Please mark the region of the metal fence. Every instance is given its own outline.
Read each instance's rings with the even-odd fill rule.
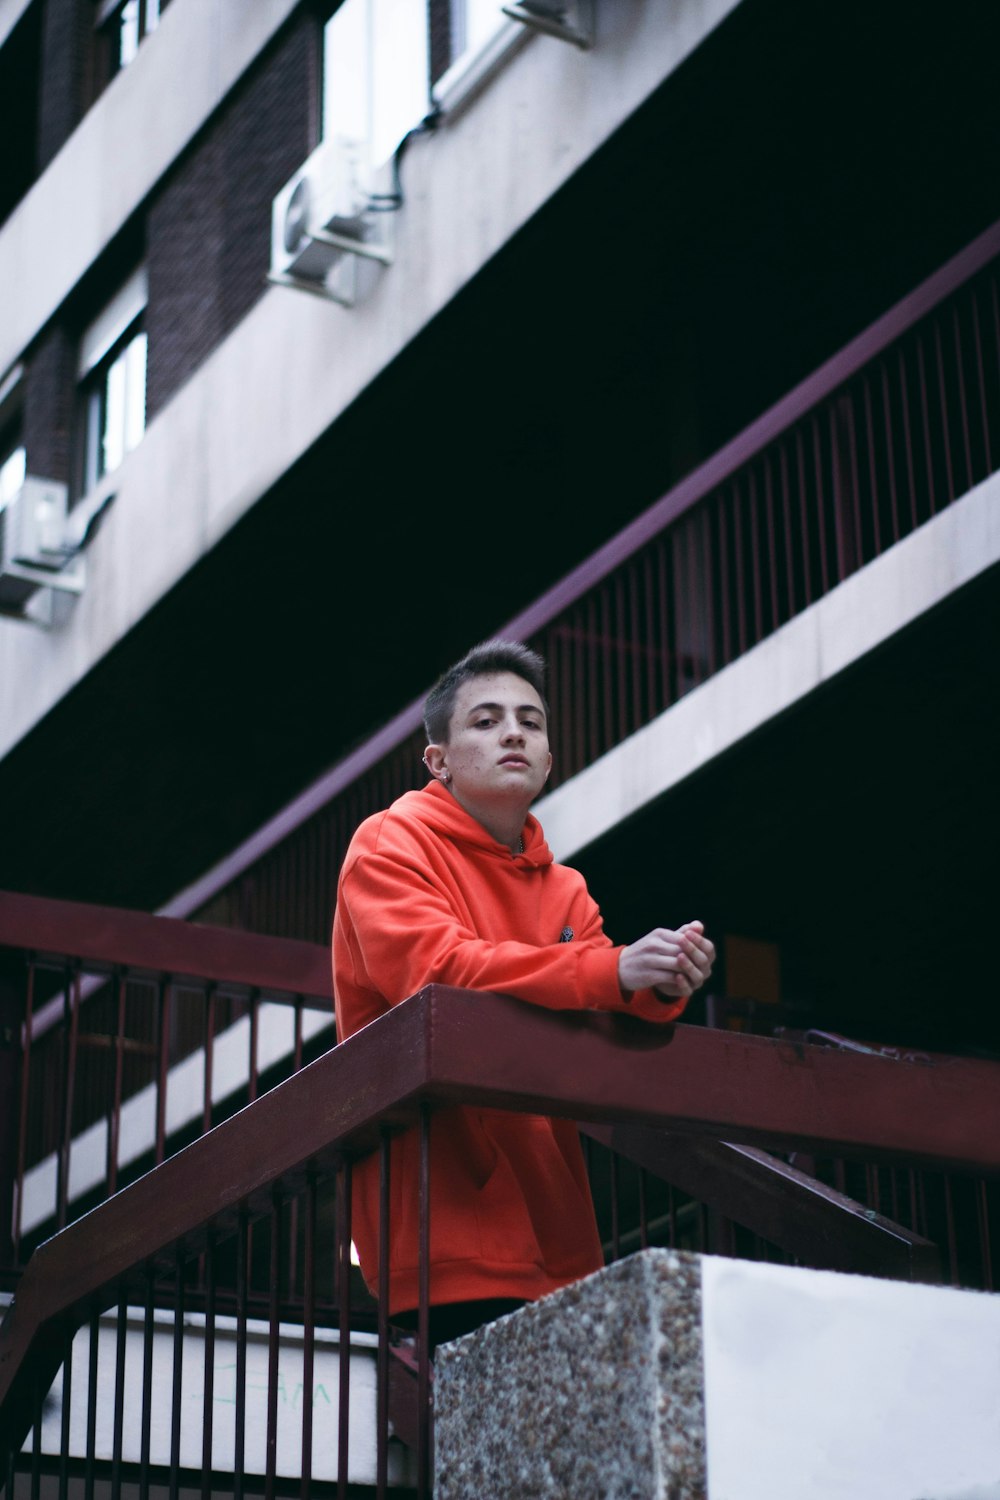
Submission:
[[[431,1493],[433,1372],[428,1350],[433,1222],[431,1130],[440,1107],[502,1108],[590,1119],[596,1195],[612,1257],[645,1243],[730,1253],[753,1241],[761,1255],[881,1274],[936,1278],[983,1253],[984,1239],[960,1247],[966,1215],[957,1205],[950,1219],[956,1257],[885,1214],[892,1205],[906,1218],[905,1195],[932,1228],[928,1183],[958,1184],[994,1218],[1000,1162],[1000,1065],[965,1058],[906,1059],[683,1026],[663,1030],[609,1016],[567,1017],[499,997],[431,987],[291,1077],[55,1237],[35,1253],[0,1332],[0,1474],[7,1498],[37,1496],[50,1475],[62,1493],[107,1493],[231,1489],[238,1495]],[[393,1144],[404,1130],[418,1133],[421,1163],[417,1230],[421,1265],[415,1339],[392,1335],[386,1310]],[[378,1299],[360,1308],[351,1248],[355,1164],[377,1161],[380,1205]],[[882,1196],[882,1212],[853,1201],[760,1148],[835,1158]]]
[[[992,474],[1000,462],[1000,224],[976,241],[498,633],[526,641],[548,659],[552,714],[553,790]],[[361,820],[424,781],[419,705],[415,704],[317,785],[199,887],[194,906],[203,920],[318,941],[328,937],[336,879],[348,842]]]

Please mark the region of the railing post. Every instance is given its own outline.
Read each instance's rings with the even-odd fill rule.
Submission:
[[[14,1231],[15,1191],[18,1168],[18,1146],[21,1080],[21,1049],[19,1040],[24,1020],[23,1002],[12,985],[0,980],[0,1288],[5,1285],[15,1272],[15,1235]]]

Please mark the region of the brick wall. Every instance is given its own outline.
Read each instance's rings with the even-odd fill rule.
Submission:
[[[75,404],[75,370],[76,342],[63,327],[53,325],[43,334],[34,347],[27,362],[25,394],[23,413],[23,436],[29,473],[65,483],[70,483],[73,448],[73,431]]]
[[[265,291],[270,255],[271,200],[314,147],[318,137],[320,27],[309,9],[298,12],[222,106],[156,193],[147,216],[147,264],[149,273],[147,411],[151,418]]]
[[[41,66],[38,153],[38,171],[43,171],[76,127],[83,113],[86,81],[93,41],[93,0],[44,0],[42,15]]]

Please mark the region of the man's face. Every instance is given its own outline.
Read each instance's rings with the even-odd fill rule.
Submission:
[[[448,772],[452,790],[463,805],[495,800],[528,802],[541,791],[551,766],[546,718],[539,696],[527,681],[512,673],[504,672],[471,678],[458,690],[446,744],[428,749],[428,760],[434,773]]]

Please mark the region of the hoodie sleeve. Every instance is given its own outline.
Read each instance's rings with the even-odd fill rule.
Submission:
[[[373,987],[390,1004],[398,1003],[430,982],[509,994],[529,1003],[552,1009],[622,1010],[655,1022],[673,1021],[683,1010],[685,1001],[666,1001],[647,989],[626,998],[618,983],[619,948],[612,946],[603,930],[599,910],[584,890],[578,930],[573,941],[539,946],[512,940],[494,943],[483,939],[454,912],[446,893],[401,861],[378,854],[366,854],[354,861],[342,878],[338,901],[346,907],[339,920],[351,935],[350,946],[355,982]]]

